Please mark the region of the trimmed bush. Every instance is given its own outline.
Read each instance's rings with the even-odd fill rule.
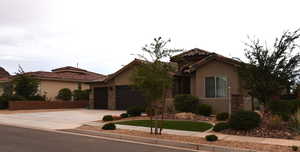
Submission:
[[[72,91],[68,88],[64,88],[60,90],[59,91],[59,92],[57,96],[57,98],[63,100],[67,101],[71,100],[72,96]]]
[[[31,96],[27,98],[27,100],[36,101],[45,101],[45,99],[46,101],[45,96],[35,95],[36,96]]]
[[[102,120],[105,122],[108,121],[113,121],[114,120],[112,116],[113,115],[105,115]]]
[[[141,116],[142,112],[144,112],[145,111],[143,107],[135,106],[133,107],[129,107],[127,110],[127,115],[128,113],[130,117],[133,116]]]
[[[210,105],[206,104],[201,104],[199,105],[198,106],[197,113],[204,116],[210,116],[212,113],[212,107]]]
[[[219,138],[215,135],[209,135],[205,136],[205,138],[206,140],[211,142],[219,140],[217,139]]]
[[[0,96],[0,109],[7,109],[8,108],[8,104],[9,98],[5,96]]]
[[[300,106],[300,100],[276,100],[278,101],[273,101],[269,103],[268,107],[272,114],[275,115],[279,115],[284,121],[288,121],[291,117],[297,110]]]
[[[122,118],[128,118],[130,116],[126,113],[123,113],[119,116]]]
[[[214,129],[213,127],[213,131],[218,132],[219,132],[226,129],[230,128],[229,124],[227,123],[222,123],[224,122],[215,124]]]
[[[107,123],[109,124],[105,124],[102,128],[104,130],[115,130],[116,128],[115,124],[113,123]]]
[[[176,95],[174,101],[174,105],[176,110],[180,112],[190,112],[195,113],[197,110],[197,108],[199,100],[197,97],[187,94],[183,94],[181,95]]]
[[[293,145],[292,148],[293,151],[298,151],[299,148],[297,147],[299,146]]]
[[[259,126],[261,122],[261,118],[260,115],[255,112],[247,111],[240,111],[233,114],[232,115],[229,121],[229,124],[232,129],[239,130],[250,130],[255,128]]]
[[[77,89],[73,91],[73,96],[75,101],[82,100],[89,100],[89,96],[90,90],[83,90]]]
[[[229,114],[226,112],[221,112],[223,113],[219,113],[216,115],[216,119],[219,121],[224,121],[228,119],[229,118]]]

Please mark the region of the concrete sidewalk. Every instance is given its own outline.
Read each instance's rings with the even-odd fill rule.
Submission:
[[[213,134],[217,135],[219,139],[227,141],[232,141],[247,142],[254,143],[267,144],[276,145],[287,146],[291,146],[295,145],[300,146],[300,140],[277,139],[273,138],[250,137],[246,136],[227,135],[213,132],[208,131],[204,132],[185,131],[177,130],[165,129],[164,128],[163,133],[175,135],[187,136],[200,137],[204,138],[206,135]],[[132,126],[126,125],[116,125],[118,129],[122,129],[133,130],[149,132],[151,130],[147,127]],[[103,125],[103,123],[98,123],[92,122],[94,123],[86,123],[86,125],[99,126]]]

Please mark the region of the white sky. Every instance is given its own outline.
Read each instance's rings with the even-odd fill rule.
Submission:
[[[96,0],[0,0],[0,66],[4,67],[12,74],[16,71],[19,63],[27,71],[35,71],[42,70],[49,71],[54,68],[65,66],[76,66],[77,61],[82,68],[104,74],[112,73],[135,58],[132,54],[140,52],[141,47],[152,42],[153,38],[160,36],[166,39],[171,38],[170,48],[181,48],[187,50],[196,47],[221,54],[230,57],[243,57],[243,42],[247,42],[247,35],[257,37],[267,41],[271,45],[276,37],[281,35],[284,30],[294,30],[300,27],[300,2],[285,0],[280,1],[272,0],[235,0],[228,0],[224,1],[218,0],[146,0],[108,0],[104,1]]]

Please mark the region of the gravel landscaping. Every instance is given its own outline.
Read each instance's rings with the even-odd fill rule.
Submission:
[[[156,138],[163,139],[187,142],[195,143],[200,144],[208,144],[222,146],[235,148],[239,148],[256,150],[260,151],[277,152],[292,152],[292,151],[291,147],[274,145],[266,144],[253,144],[255,143],[245,142],[229,141],[219,140],[215,142],[207,142],[204,138],[196,137],[183,136],[166,134],[158,135],[152,135],[148,132],[137,131],[120,129],[114,130],[103,130],[99,127],[91,126],[82,126],[77,129],[89,130],[92,131],[97,131],[111,133],[122,134],[136,136],[152,138]]]
[[[163,128],[166,129],[184,130],[187,131],[198,131],[202,132],[212,128],[214,126],[210,124],[205,122],[199,122],[187,121],[169,120],[164,120],[163,123]],[[149,120],[132,120],[130,121],[126,121],[118,122],[115,124],[126,125],[137,126],[150,127],[151,123],[151,121]]]

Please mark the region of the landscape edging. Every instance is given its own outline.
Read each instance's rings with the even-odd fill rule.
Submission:
[[[72,129],[70,130],[63,130],[63,131],[79,133],[82,133],[90,135],[97,135],[106,137],[115,138],[119,139],[136,141],[153,144],[158,144],[166,146],[171,146],[187,148],[199,150],[204,150],[214,152],[262,152],[264,151],[259,151],[246,149],[236,148],[232,148],[228,147],[211,145],[205,144],[199,144],[184,142],[173,141],[164,139],[160,139],[134,136],[128,135],[124,135],[112,133],[108,133],[93,131],[89,131],[81,129]]]

